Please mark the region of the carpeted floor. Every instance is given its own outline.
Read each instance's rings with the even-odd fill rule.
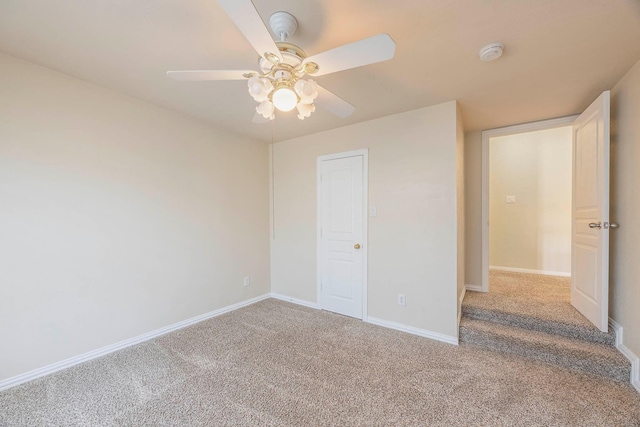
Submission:
[[[345,317],[270,299],[0,393],[0,426],[424,426],[640,426],[640,396],[630,385],[468,346],[458,347],[383,328]]]
[[[522,315],[529,315],[550,320],[592,327],[591,323],[571,306],[570,293],[571,279],[567,277],[549,276],[542,275],[490,270],[490,287],[488,293],[469,292],[466,303],[484,308],[493,308]]]
[[[464,301],[464,313],[481,320],[485,314],[491,314],[492,318],[483,320],[492,320],[547,332],[553,332],[563,335],[608,344],[613,344],[615,340],[615,334],[601,332],[573,307],[570,300],[570,290],[571,282],[570,278],[532,274],[509,272],[491,270],[490,275],[490,288],[488,293],[476,292],[467,292]],[[516,324],[522,322],[521,326]]]
[[[460,342],[492,350],[516,355],[623,382],[630,382],[631,364],[615,347],[615,335],[612,330],[607,333],[601,332],[577,311],[570,303],[570,278],[508,272],[492,270],[490,274],[490,293],[468,292],[462,304],[462,318],[460,324]]]

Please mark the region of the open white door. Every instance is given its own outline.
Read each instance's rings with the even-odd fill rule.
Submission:
[[[608,331],[609,241],[609,178],[610,144],[610,93],[606,90],[575,120],[573,127],[573,197],[572,220],[572,277],[571,300],[573,306],[602,331]]]

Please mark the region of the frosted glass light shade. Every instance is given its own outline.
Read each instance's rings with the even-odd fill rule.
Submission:
[[[291,111],[294,107],[295,108],[298,101],[298,98],[294,91],[288,88],[284,87],[278,89],[273,93],[272,98],[273,103],[278,110],[285,112]]]
[[[311,104],[315,99],[318,95],[317,87],[318,87],[317,83],[312,80],[298,80],[295,85],[295,90],[300,97],[300,102],[304,104]]]
[[[266,100],[259,104],[256,108],[257,113],[259,114],[266,119],[273,120],[274,118],[274,106],[271,101]]]
[[[312,114],[311,113],[315,111],[315,105],[313,104],[307,104],[299,103],[297,106],[298,116],[297,116],[300,120],[304,120],[304,118],[308,117]]]
[[[268,94],[272,91],[273,87],[272,83],[267,79],[259,77],[254,75],[248,81],[248,89],[249,93],[253,98],[256,102],[262,102],[268,99]]]

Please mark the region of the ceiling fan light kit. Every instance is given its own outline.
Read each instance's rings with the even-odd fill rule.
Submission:
[[[267,121],[275,119],[275,110],[286,112],[297,109],[299,120],[309,117],[314,111],[316,98],[321,106],[338,116],[343,118],[352,114],[355,107],[319,85],[313,80],[302,78],[308,75],[322,75],[384,61],[391,59],[395,52],[395,44],[388,34],[380,34],[308,57],[302,48],[286,41],[296,32],[298,25],[296,18],[287,12],[276,12],[269,18],[269,26],[280,41],[274,42],[251,0],[218,0],[219,3],[260,56],[259,63],[259,72],[236,70],[219,70],[169,71],[166,75],[177,80],[187,81],[248,79],[247,84],[249,94],[257,102],[256,113]]]

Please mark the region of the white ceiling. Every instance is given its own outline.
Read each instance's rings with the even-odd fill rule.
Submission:
[[[274,11],[286,10],[298,18],[299,30],[290,41],[300,45],[310,55],[386,31],[398,43],[394,60],[316,78],[318,82],[358,108],[349,119],[340,119],[319,108],[311,117],[300,122],[294,112],[278,115],[272,127],[277,141],[453,100],[460,102],[466,130],[479,130],[579,113],[602,91],[611,88],[640,57],[640,2],[633,0],[397,0],[253,0],[265,22]],[[248,95],[244,81],[216,82],[179,82],[166,78],[165,70],[196,69],[256,69],[257,55],[215,0],[1,0],[0,5],[0,51],[43,65],[131,96],[210,121],[220,128],[267,141],[271,139],[271,126],[251,124],[256,103]],[[496,40],[505,44],[505,55],[497,61],[482,64],[477,57],[479,48]]]

